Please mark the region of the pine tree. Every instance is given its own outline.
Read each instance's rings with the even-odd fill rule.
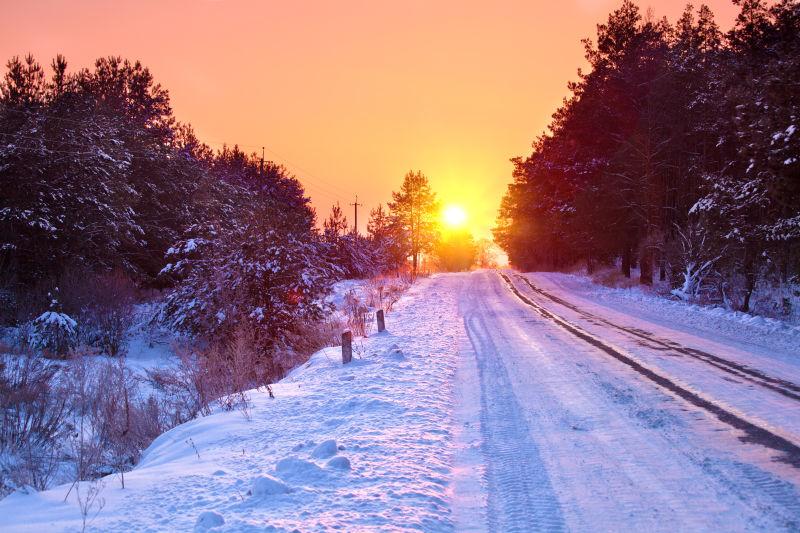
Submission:
[[[436,218],[439,206],[435,193],[431,190],[428,179],[422,172],[409,171],[405,176],[399,192],[392,192],[393,201],[388,204],[391,212],[393,233],[401,247],[404,257],[412,256],[412,276],[416,277],[418,269],[420,254],[431,251],[438,240],[438,234]]]
[[[332,206],[331,211],[328,217],[324,222],[324,229],[323,234],[326,240],[331,243],[336,243],[343,236],[347,233],[348,226],[346,217],[344,215],[338,202]]]
[[[368,223],[369,244],[376,254],[379,267],[381,271],[398,269],[404,261],[403,249],[400,242],[393,233],[392,220],[391,215],[384,209],[381,203],[378,206],[370,211],[370,217]]]

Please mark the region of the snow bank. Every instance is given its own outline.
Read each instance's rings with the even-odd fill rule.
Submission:
[[[274,387],[275,400],[264,391],[251,391],[253,405],[249,419],[238,412],[217,412],[174,428],[151,443],[139,465],[125,476],[125,490],[115,476],[104,477],[101,496],[105,504],[89,522],[89,531],[233,531],[270,529],[288,531],[414,529],[428,531],[453,530],[447,488],[452,478],[451,457],[453,394],[452,378],[457,359],[460,324],[454,278],[436,276],[411,288],[387,317],[387,332],[354,341],[354,361],[342,366],[340,348],[324,348]],[[65,502],[68,484],[41,493],[12,495],[0,502],[0,531],[81,531],[81,516],[74,488]]]
[[[629,313],[637,314],[657,323],[663,323],[683,329],[692,329],[722,334],[739,340],[744,338],[769,346],[773,346],[785,351],[797,352],[800,341],[800,326],[781,320],[729,310],[718,306],[704,306],[666,298],[640,287],[622,288],[611,288],[593,283],[589,278],[583,275],[539,272],[531,275],[533,281],[547,291],[549,284],[610,308],[620,308]]]

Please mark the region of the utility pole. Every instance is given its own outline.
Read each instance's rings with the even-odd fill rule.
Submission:
[[[353,233],[358,236],[358,208],[359,206],[363,206],[363,204],[358,203],[358,197],[356,194],[355,198],[355,202],[350,204],[350,205],[354,207],[354,226]]]
[[[415,234],[414,215],[414,186],[412,182],[410,186],[409,194],[410,204],[410,218],[409,222],[411,241],[412,263],[412,280],[416,280],[417,262],[417,258]]]
[[[263,178],[264,174],[264,167],[265,155],[264,153],[265,147],[262,146],[262,156],[260,162],[260,177]]]

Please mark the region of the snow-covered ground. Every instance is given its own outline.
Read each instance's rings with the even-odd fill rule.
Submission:
[[[460,321],[453,279],[447,276],[425,280],[410,290],[387,318],[387,332],[355,341],[354,362],[343,367],[339,348],[324,349],[273,387],[275,400],[262,391],[252,393],[253,407],[247,419],[241,412],[220,412],[179,426],[161,436],[149,447],[139,465],[125,476],[125,490],[115,476],[104,478],[103,507],[90,522],[89,531],[189,531],[204,524],[221,524],[220,530],[248,531],[265,529],[310,531],[407,528],[428,531],[451,530],[453,519],[448,506],[448,487],[451,476],[453,383]],[[81,513],[73,490],[65,503],[69,485],[32,495],[15,494],[0,502],[0,531],[73,531],[82,529]]]
[[[91,520],[88,530],[215,531],[419,530],[424,531],[676,531],[791,531],[800,529],[800,356],[791,326],[747,321],[661,300],[640,298],[596,287],[579,278],[560,275],[483,271],[437,276],[416,283],[387,318],[388,332],[357,340],[355,362],[342,366],[339,348],[324,349],[274,387],[275,400],[256,390],[249,418],[238,412],[222,412],[179,426],[157,439],[125,481],[125,490],[114,476],[104,479],[103,508]],[[15,494],[0,502],[0,531],[72,531],[81,529],[81,514],[73,492],[65,503],[66,485],[36,495]]]

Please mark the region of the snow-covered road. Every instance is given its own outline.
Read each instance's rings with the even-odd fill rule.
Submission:
[[[478,272],[471,275],[461,298],[461,309],[472,345],[481,392],[480,417],[486,484],[488,529],[497,531],[566,530],[790,530],[800,528],[800,454],[797,363],[783,358],[749,357],[749,353],[663,328],[618,311],[610,320],[597,309],[588,312],[569,302],[569,294],[542,291],[533,280],[511,273]]]
[[[274,387],[276,399],[254,390],[249,418],[238,412],[219,412],[177,427],[155,440],[138,466],[126,475],[125,490],[114,475],[104,479],[103,508],[90,517],[88,530],[109,531],[545,531],[795,531],[800,529],[800,357],[790,329],[778,329],[768,338],[758,326],[704,323],[687,309],[660,300],[643,305],[585,291],[585,282],[562,275],[482,271],[434,276],[416,283],[387,317],[388,332],[357,340],[353,364],[342,366],[338,347],[322,350]],[[77,531],[83,525],[74,492],[65,500],[69,485],[36,494],[15,494],[0,502],[0,531]]]

